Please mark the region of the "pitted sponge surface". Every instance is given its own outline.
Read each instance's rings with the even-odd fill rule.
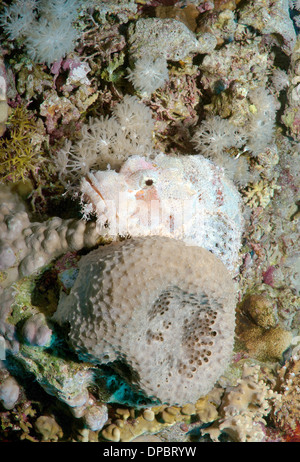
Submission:
[[[132,239],[98,248],[81,259],[78,277],[69,295],[61,299],[55,317],[59,323],[70,322],[69,340],[71,344],[81,358],[100,364],[125,363],[130,373],[129,381],[149,396],[157,398],[163,403],[182,404],[195,401],[210,390],[229,362],[233,347],[235,316],[235,287],[231,277],[224,264],[210,252],[203,248],[191,246],[169,237],[152,237]]]

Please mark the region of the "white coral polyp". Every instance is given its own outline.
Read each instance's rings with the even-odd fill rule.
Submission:
[[[227,119],[223,119],[219,116],[209,116],[206,120],[202,121],[200,127],[196,130],[193,141],[198,150],[205,156],[213,158],[222,154],[224,150],[233,146],[240,147],[246,142],[244,131],[236,127]]]
[[[52,0],[48,1],[44,0],[16,0],[13,4],[5,9],[0,16],[0,23],[11,40],[23,38],[29,57],[35,61],[45,63],[49,65],[65,56],[69,52],[74,50],[75,44],[78,37],[78,33],[72,25],[77,16],[77,9],[79,5],[78,0]]]
[[[67,22],[63,22],[58,19],[54,24],[53,20],[49,23],[47,19],[42,18],[34,23],[31,32],[27,36],[25,41],[27,52],[31,59],[38,62],[44,62],[49,65],[65,56],[68,53],[74,50],[75,45],[78,34],[71,24]]]
[[[73,181],[79,179],[93,169],[106,169],[108,165],[112,168],[119,168],[130,155],[137,154],[143,155],[152,152],[152,131],[154,127],[151,111],[149,108],[139,102],[138,98],[131,96],[125,96],[123,100],[114,107],[112,117],[100,117],[99,119],[91,118],[88,124],[83,125],[80,140],[73,144],[68,139],[65,143],[65,145],[57,154],[57,158],[56,167],[62,181],[67,180]]]
[[[13,4],[8,7],[6,7],[0,16],[0,23],[4,30],[7,34],[11,40],[19,38],[26,34],[34,20],[35,20],[36,14],[34,10],[37,6],[38,1],[34,0],[16,0]]]
[[[137,97],[127,95],[123,98],[122,102],[116,105],[113,110],[113,113],[116,118],[121,126],[123,130],[135,131],[136,132],[142,130],[140,137],[146,136],[149,137],[149,132],[152,136],[152,131],[154,128],[154,122],[152,116],[151,110],[146,106],[139,101]]]
[[[162,57],[159,57],[155,59],[150,56],[145,56],[135,62],[134,69],[132,70],[128,69],[128,79],[133,85],[136,90],[140,92],[145,94],[150,95],[159,88],[161,88],[168,81],[169,77],[167,63],[166,59]]]

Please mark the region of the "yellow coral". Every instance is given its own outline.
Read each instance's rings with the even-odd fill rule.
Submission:
[[[224,392],[223,388],[218,388],[216,387],[208,393],[205,397],[201,397],[196,403],[195,408],[196,406],[196,412],[197,416],[202,423],[207,423],[215,421],[218,417],[218,413],[217,409],[221,402],[221,397]]]
[[[257,183],[253,184],[248,190],[244,192],[245,197],[245,201],[251,208],[255,207],[259,207],[266,208],[270,202],[274,195],[275,190],[282,189],[277,185],[275,180],[269,183],[264,180],[262,180]]]
[[[198,414],[199,411],[205,414],[205,406],[212,406],[210,402],[212,397],[208,398],[202,405],[202,411],[197,410],[197,404],[195,405],[187,404],[181,407],[177,406],[173,406],[159,405],[139,411],[135,416],[135,409],[116,409],[115,415],[117,418],[102,430],[101,434],[104,439],[115,442],[127,442],[131,441],[140,435],[157,433],[163,429],[171,426],[178,422],[189,422],[192,415]],[[210,411],[207,412],[210,416]]]
[[[45,159],[41,156],[40,143],[35,144],[35,140],[38,130],[35,120],[31,117],[29,111],[23,106],[19,106],[13,110],[8,122],[8,135],[0,139],[0,182],[10,181],[15,182],[20,180],[24,181],[30,172],[34,172]]]
[[[58,441],[63,436],[63,432],[61,428],[52,416],[41,415],[36,421],[35,424],[36,431],[41,434],[42,441]]]

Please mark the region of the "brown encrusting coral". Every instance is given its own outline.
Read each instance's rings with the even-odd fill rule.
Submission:
[[[292,333],[279,325],[276,314],[274,303],[266,294],[261,294],[255,293],[246,297],[237,311],[237,324],[236,331],[240,348],[246,350],[252,357],[266,362],[271,361],[279,361],[284,351],[290,346],[292,338]]]

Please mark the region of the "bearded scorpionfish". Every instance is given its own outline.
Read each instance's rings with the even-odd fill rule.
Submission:
[[[80,188],[82,195],[82,208],[84,219],[91,213],[96,214],[98,231],[103,235],[110,236],[124,235],[139,236],[160,235],[182,240],[187,244],[199,246],[211,251],[220,258],[230,271],[235,271],[238,265],[242,228],[241,199],[238,191],[233,183],[225,176],[223,169],[201,155],[190,155],[174,156],[158,153],[153,159],[137,156],[130,156],[118,171],[112,170],[90,172],[81,182]]]

